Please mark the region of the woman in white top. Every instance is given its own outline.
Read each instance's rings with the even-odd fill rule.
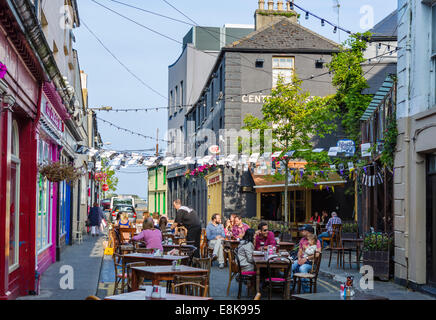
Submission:
[[[254,271],[253,250],[254,252],[254,240],[255,230],[253,229],[248,229],[245,233],[238,248],[238,258],[240,262],[241,270],[242,272],[249,271]]]

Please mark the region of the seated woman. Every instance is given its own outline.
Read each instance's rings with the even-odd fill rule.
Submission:
[[[137,241],[144,241],[146,244],[146,248],[156,249],[163,250],[162,241],[162,232],[154,227],[154,222],[152,218],[147,218],[149,219],[144,220],[143,227],[143,231],[136,236],[133,237],[132,240]]]
[[[164,216],[162,216],[159,220],[158,229],[163,233],[165,233],[167,228],[168,222],[167,218]]]
[[[242,272],[253,271],[254,271],[253,250],[254,252],[254,240],[255,230],[253,229],[248,229],[245,233],[239,245],[238,250],[238,257],[240,262],[241,270]]]
[[[119,227],[122,228],[122,227],[129,228],[131,227],[131,222],[130,224],[128,213],[126,212],[122,212],[124,213],[121,213],[119,222],[118,223]]]
[[[310,218],[309,222],[314,223],[321,223],[321,217],[317,211],[315,211],[313,216]]]

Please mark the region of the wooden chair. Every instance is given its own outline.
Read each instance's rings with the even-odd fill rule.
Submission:
[[[192,282],[186,282],[184,283],[174,284],[173,282],[172,287],[172,293],[175,294],[188,295],[192,296],[207,297],[208,290],[208,286],[207,285],[205,286],[198,283]]]
[[[228,258],[229,276],[229,280],[227,290],[227,296],[229,296],[231,281],[237,276],[239,271],[238,269],[238,265],[236,261],[235,254],[231,248],[225,248],[224,250],[227,254]]]
[[[85,300],[102,300],[98,297],[93,295],[91,295],[87,297],[86,296]]]
[[[246,284],[247,288],[247,295],[248,297],[250,293],[250,289],[255,286],[254,283],[256,275],[256,271],[242,271],[238,254],[238,250],[235,250],[235,258],[237,265],[238,269],[238,273],[237,278],[239,280],[238,293],[238,299],[240,299],[241,295],[242,288],[242,284]]]
[[[124,269],[122,261],[123,257],[119,254],[114,252],[113,257],[115,273],[115,281],[113,295],[115,295],[119,285],[121,284],[120,293],[124,292],[125,282],[125,281],[128,277],[128,276]]]
[[[268,299],[271,300],[272,294],[272,289],[276,287],[283,289],[284,300],[288,294],[286,287],[286,283],[290,281],[290,275],[292,266],[292,262],[289,258],[285,257],[272,257],[267,260],[267,277],[265,280],[265,282],[268,287]],[[275,271],[279,270],[283,272],[283,277],[274,277],[271,266],[271,262],[272,263],[279,261],[284,264],[282,268],[274,268],[274,272]]]
[[[209,283],[210,283],[209,278],[207,275],[195,276],[191,276],[175,275],[174,277],[173,284],[175,285],[183,283],[197,283],[203,286],[208,287],[207,296],[210,296]]]
[[[310,293],[317,293],[317,280],[321,262],[322,258],[322,253],[318,252],[316,252],[314,256],[314,258],[311,271],[308,273],[295,273],[293,276],[293,282],[292,293],[294,293],[295,287],[298,281],[298,295],[301,291],[301,287],[303,279],[307,279],[309,282],[310,289]]]
[[[125,228],[121,227],[119,228],[120,238],[122,243],[127,243],[132,239],[136,232],[136,228]]]
[[[351,256],[352,248],[348,248],[344,247],[341,239],[342,225],[337,224],[333,225],[331,240],[331,244],[330,247],[326,249],[326,250],[330,251],[329,264],[329,268],[331,264],[332,253],[335,252],[337,253],[337,267],[342,266],[343,269],[345,269],[345,252],[349,252],[349,260],[350,268],[352,267]]]
[[[260,300],[261,298],[261,294],[259,291],[254,298],[253,300]]]
[[[201,252],[201,255],[203,258],[210,257],[212,256],[214,248],[209,248],[208,238],[207,240],[206,232],[203,237],[203,244]]]
[[[131,287],[132,289],[132,268],[135,267],[140,267],[152,265],[144,261],[140,261],[142,262],[134,262],[126,264],[127,286],[129,292],[130,290]],[[140,279],[139,284],[140,282],[139,289],[140,290],[145,290],[143,282],[144,282],[144,279]],[[149,284],[148,282],[148,285],[151,285],[151,280]]]
[[[206,283],[208,286],[208,296],[210,296],[210,274],[211,270],[212,260],[210,257],[204,258],[199,258],[193,257],[192,264],[192,266],[198,268],[208,270],[207,276],[208,282]]]

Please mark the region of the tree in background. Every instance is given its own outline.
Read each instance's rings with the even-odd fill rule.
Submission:
[[[104,158],[102,159],[101,160],[101,170],[100,172],[105,175],[105,182],[109,187],[109,191],[107,192],[113,192],[114,194],[117,189],[118,182],[118,178],[114,175],[116,174],[114,170],[110,170],[109,161],[108,159]]]
[[[313,137],[324,138],[326,134],[332,133],[336,128],[334,121],[336,117],[336,106],[332,101],[332,97],[312,97],[309,91],[303,91],[301,87],[302,81],[295,76],[292,83],[286,84],[280,78],[276,87],[271,91],[271,96],[262,107],[262,120],[251,115],[247,115],[244,120],[244,128],[250,131],[272,129],[272,152],[281,151],[280,155],[276,161],[280,163],[281,170],[274,175],[273,179],[279,181],[285,181],[285,221],[288,222],[288,187],[290,180],[296,182],[305,187],[311,187],[321,179],[325,178],[323,171],[328,167],[329,159],[326,151],[320,152],[313,152]],[[293,171],[291,177],[289,165],[291,161],[297,162],[306,161],[304,170]]]

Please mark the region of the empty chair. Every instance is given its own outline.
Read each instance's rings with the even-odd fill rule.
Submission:
[[[192,282],[187,282],[183,283],[175,284],[173,282],[172,287],[172,293],[175,294],[188,295],[192,296],[207,297],[208,286],[206,284],[205,286],[198,283]]]
[[[277,287],[283,289],[284,293],[284,299],[286,299],[288,295],[289,291],[287,284],[290,283],[290,275],[291,271],[292,263],[290,259],[286,257],[272,257],[267,260],[267,278],[264,280],[268,287],[268,297],[270,301],[272,294],[272,289]],[[283,271],[283,276],[276,277],[271,270],[279,271]],[[280,264],[280,267],[274,267],[274,269],[270,266],[273,264]]]

